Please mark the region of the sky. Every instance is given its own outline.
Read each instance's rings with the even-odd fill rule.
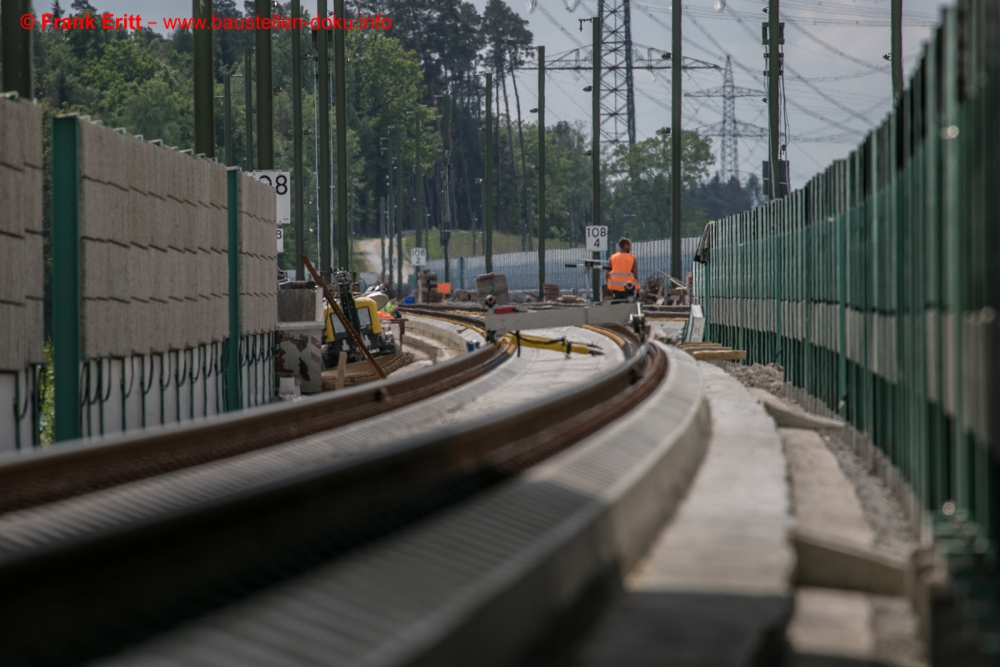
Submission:
[[[791,139],[787,141],[793,188],[797,188],[836,159],[843,158],[890,112],[892,91],[889,63],[882,58],[890,49],[890,0],[781,0],[781,16],[785,22],[785,82],[788,127]],[[735,86],[749,90],[736,101],[736,120],[765,128],[767,124],[763,74],[765,67],[760,23],[767,20],[767,0],[687,0],[683,5],[683,56],[717,67],[685,70],[683,85],[684,94],[721,88],[727,53],[732,57]],[[592,41],[588,24],[580,33],[578,19],[594,15],[598,0],[509,0],[507,4],[527,21],[537,44],[546,46],[547,60]],[[634,71],[637,139],[641,140],[670,124],[670,70]],[[671,0],[631,0],[632,38],[638,57],[656,59],[671,47]],[[590,72],[550,71],[546,84],[547,123],[581,121],[590,126],[590,95],[581,89],[589,83]],[[953,3],[936,0],[904,0],[903,54],[905,78],[909,78],[940,15],[940,8]],[[191,13],[191,0],[91,0],[101,11],[141,13],[146,21],[157,15],[185,17]],[[721,97],[685,97],[682,122],[685,129],[703,128],[722,121]],[[766,139],[741,138],[738,143],[740,177],[745,180],[750,172],[759,174],[768,149]],[[537,72],[524,70],[517,75],[524,116],[537,101]],[[487,0],[471,0],[482,14]],[[303,5],[314,12],[316,0],[304,0]],[[713,138],[713,151],[718,156],[720,139]],[[622,0],[605,0],[609,5]]]

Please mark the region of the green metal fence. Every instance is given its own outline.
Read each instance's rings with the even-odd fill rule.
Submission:
[[[993,563],[1000,534],[1000,481],[997,462],[1000,360],[997,309],[1000,305],[1000,182],[1000,134],[997,130],[1000,60],[1000,4],[993,0],[967,0],[946,11],[905,93],[897,101],[893,113],[845,160],[837,162],[787,198],[713,224],[710,262],[700,274],[712,340],[748,351],[748,362],[783,364],[786,380],[818,397],[871,439],[897,468],[928,511],[939,518],[939,534],[961,527],[963,551]]]

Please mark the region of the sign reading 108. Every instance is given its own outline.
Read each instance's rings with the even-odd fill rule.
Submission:
[[[585,226],[586,239],[586,243],[588,250],[601,252],[608,249],[608,226]]]

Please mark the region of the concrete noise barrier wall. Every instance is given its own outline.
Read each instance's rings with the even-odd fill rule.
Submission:
[[[240,235],[240,246],[239,250],[240,272],[241,329],[246,335],[274,331],[278,324],[277,306],[276,197],[274,188],[245,174],[241,174],[239,191]]]
[[[37,105],[10,97],[0,99],[0,411],[0,451],[17,447],[34,439],[33,424],[37,423],[36,402],[30,399],[36,392],[37,365],[44,363],[43,346],[44,341],[43,300],[44,269],[42,225],[42,149],[41,110]]]
[[[225,166],[131,137],[82,118],[79,125],[79,208],[82,334],[82,355],[88,358],[117,357],[187,348],[222,340],[227,336],[226,301],[228,296],[227,231]]]
[[[232,184],[225,165],[114,130],[84,117],[69,114],[53,120],[53,331],[55,354],[55,440],[60,441],[192,419],[268,402],[273,398],[273,333],[277,324],[276,283],[276,206],[274,190],[240,173]],[[238,327],[230,325],[231,308],[239,312]],[[239,277],[238,289],[230,289],[230,273]],[[239,198],[230,200],[230,187],[238,185]]]

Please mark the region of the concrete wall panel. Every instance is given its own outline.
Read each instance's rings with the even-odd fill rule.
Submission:
[[[24,132],[26,109],[27,104],[5,100],[0,100],[0,164],[17,169],[23,169],[25,154],[25,143],[26,139]]]
[[[23,235],[26,227],[25,215],[29,184],[27,181],[24,169],[15,167],[5,164],[0,164],[0,212],[0,233],[9,234],[19,236]],[[39,188],[36,201],[41,202],[41,192]]]

